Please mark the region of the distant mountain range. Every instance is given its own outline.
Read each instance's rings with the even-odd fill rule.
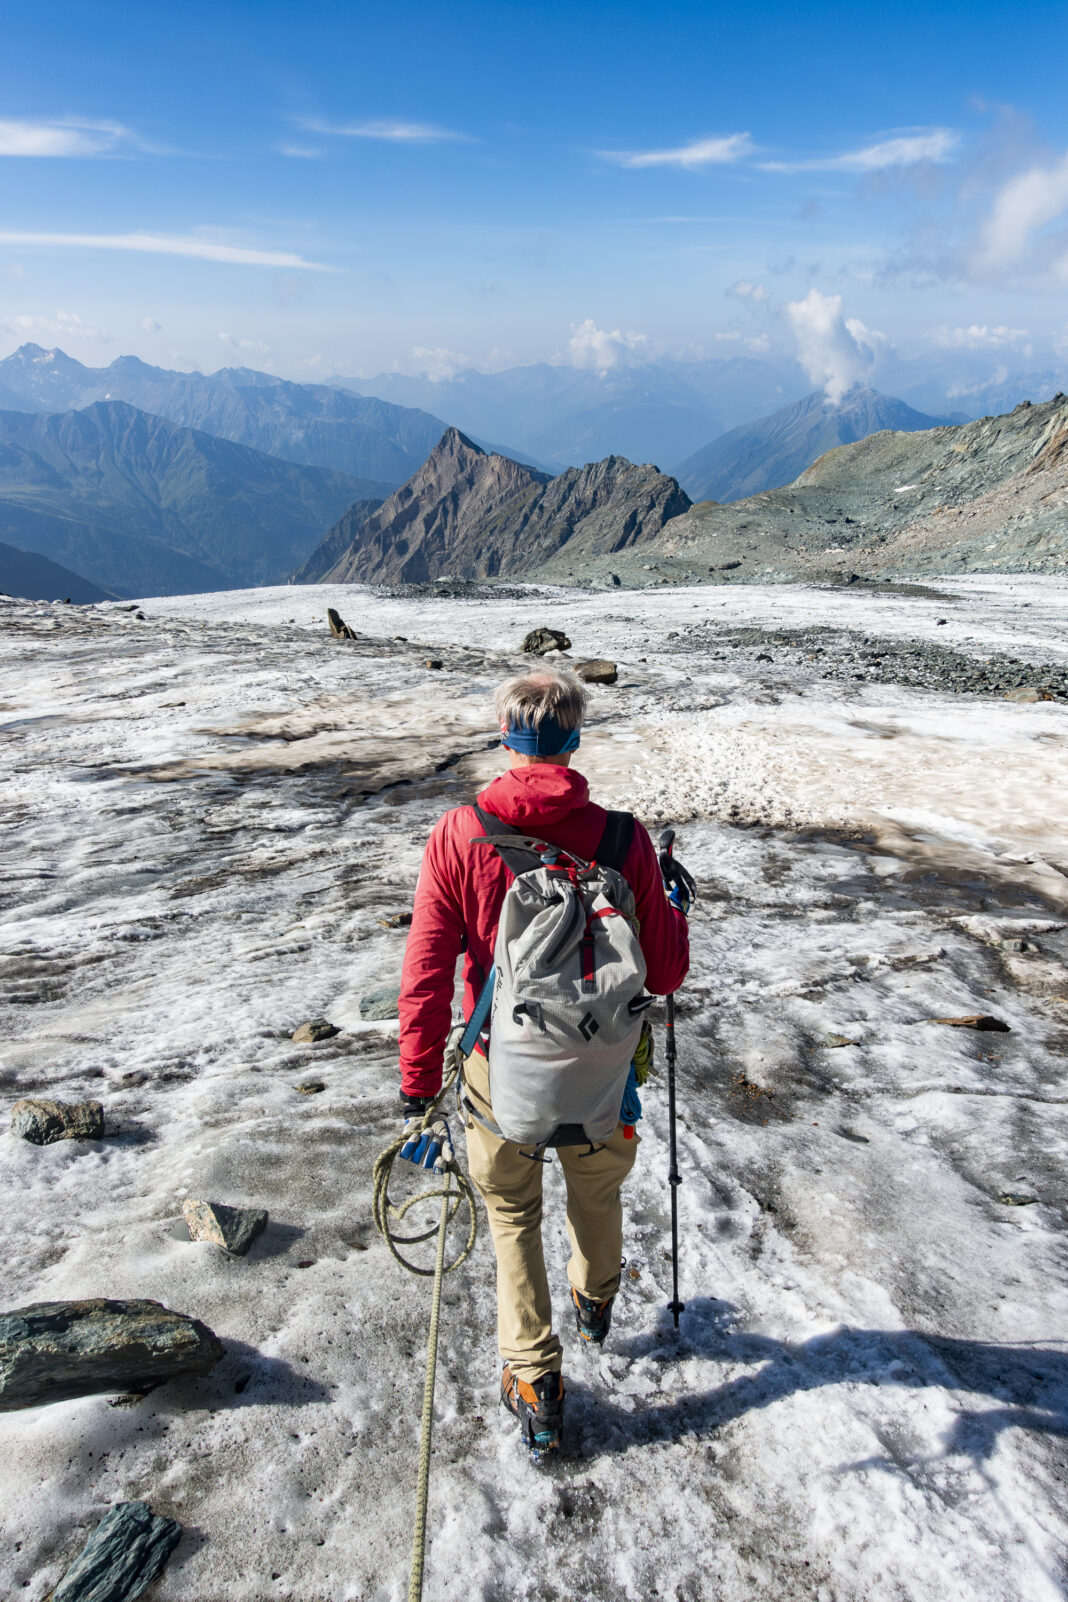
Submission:
[[[729,431],[682,462],[673,471],[693,501],[731,502],[789,483],[824,452],[841,444],[854,442],[882,429],[913,432],[938,426],[953,420],[926,416],[898,400],[858,384],[836,406],[829,403],[821,390],[760,419]]]
[[[43,600],[67,600],[77,603],[90,603],[113,598],[103,589],[63,566],[34,553],[18,549],[0,542],[0,594]]]
[[[123,402],[109,401],[61,414],[0,412],[0,540],[60,563],[102,588],[121,594],[183,593],[279,582],[304,558],[352,501],[382,493],[388,487],[318,467],[300,466],[141,411]]]
[[[350,509],[296,576],[300,582],[423,582],[447,575],[482,577],[531,572],[563,548],[580,555],[616,551],[653,538],[669,520],[689,508],[689,499],[674,480],[650,466],[637,466],[617,456],[551,477],[497,454],[487,454],[456,429],[450,428],[417,474],[376,509],[364,502]]]
[[[404,481],[422,464],[447,424],[424,412],[325,385],[295,383],[249,369],[223,369],[211,375],[178,372],[151,366],[132,356],[122,356],[105,368],[89,368],[60,351],[27,344],[0,362],[0,403],[13,410],[57,413],[79,409],[101,400],[123,401],[144,411],[289,461],[331,469],[384,484],[387,490]]]
[[[605,371],[542,362],[488,374],[470,370],[440,380],[381,373],[370,379],[340,378],[331,381],[358,393],[431,410],[472,437],[511,438],[535,459],[558,469],[620,454],[635,462],[675,463],[725,430],[779,406],[804,390],[799,368],[742,356],[691,362],[642,363]]]

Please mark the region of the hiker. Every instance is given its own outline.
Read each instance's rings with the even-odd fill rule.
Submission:
[[[427,1104],[441,1089],[444,1050],[452,1022],[455,964],[463,952],[464,1017],[470,1021],[494,966],[498,924],[510,892],[506,926],[537,942],[536,922],[525,922],[514,874],[530,867],[535,910],[548,905],[546,916],[574,917],[570,887],[595,886],[598,902],[573,940],[575,975],[549,975],[544,1004],[514,1002],[509,954],[498,949],[492,1036],[483,1028],[463,1066],[463,1101],[469,1173],[485,1202],[496,1255],[502,1401],[519,1420],[525,1440],[537,1453],[558,1447],[563,1415],[562,1347],[554,1327],[541,1235],[543,1148],[555,1147],[566,1181],[570,1288],[579,1337],[597,1348],[605,1342],[620,1278],[622,1249],[621,1185],[634,1163],[638,1141],[632,1125],[640,1115],[632,1056],[652,1038],[640,1015],[655,995],[678,988],[688,969],[687,892],[681,880],[666,889],[656,851],[645,828],[628,813],[609,813],[589,799],[587,780],[571,766],[587,704],[587,692],[573,674],[541,668],[513,679],[498,690],[494,704],[511,767],[483,789],[474,806],[457,807],[438,820],[425,851],[405,954],[399,1008],[403,1115],[409,1140],[400,1154],[426,1168],[442,1168],[454,1158],[447,1121],[440,1113],[426,1132],[420,1129]],[[558,1074],[548,1022],[565,1002],[571,982],[579,998],[556,1028],[575,1040]],[[558,1085],[572,1120],[553,1126],[564,1101],[545,1114],[530,1086],[545,1074]],[[555,861],[501,838],[506,831],[560,848]],[[600,1110],[582,1104],[592,1084],[600,1098]],[[618,1021],[616,1060],[604,1044]],[[491,1065],[498,1102],[496,1113],[490,1094]],[[498,1116],[519,1139],[505,1138]]]

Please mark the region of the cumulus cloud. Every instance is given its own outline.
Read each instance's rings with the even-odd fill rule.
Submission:
[[[310,132],[337,137],[366,139],[404,144],[426,144],[442,142],[474,142],[471,135],[430,123],[397,119],[382,119],[342,124],[334,124],[313,120],[302,121],[301,126]]]
[[[1029,341],[1028,331],[1000,325],[992,326],[973,324],[967,327],[953,327],[942,325],[929,331],[925,337],[940,348],[976,350],[1005,347],[1021,349],[1028,355],[1032,354],[1033,348]]]
[[[783,162],[765,162],[760,164],[763,170],[776,172],[839,171],[870,173],[925,164],[942,164],[952,159],[960,142],[960,135],[952,129],[940,127],[907,132],[832,156]]]
[[[725,292],[727,296],[745,300],[755,304],[761,304],[769,300],[770,294],[766,287],[761,284],[745,279],[741,279],[732,284]]]
[[[145,317],[139,321],[139,327],[145,332],[151,334],[162,332],[162,324],[150,317]]]
[[[997,273],[1026,264],[1033,250],[1036,234],[1068,212],[1068,156],[1067,152],[1061,159],[1048,166],[1034,166],[1011,177],[997,190],[991,210],[981,230],[976,265],[981,273]],[[1062,241],[1054,243],[1054,272],[1068,281],[1068,254]]]
[[[602,372],[622,367],[647,358],[651,354],[648,339],[644,334],[620,330],[608,331],[598,328],[591,317],[578,324],[572,324],[566,359],[570,365]]]
[[[813,288],[803,300],[787,303],[785,311],[796,341],[798,361],[813,382],[822,385],[829,401],[837,405],[849,389],[870,371],[875,363],[877,352],[888,344],[886,336],[868,328],[857,318],[843,318],[841,295],[827,296]]]
[[[701,139],[679,147],[641,151],[625,150],[621,151],[601,150],[596,153],[603,159],[625,168],[636,169],[669,166],[690,170],[694,170],[713,165],[729,164],[740,160],[751,153],[754,147],[749,133],[739,133],[726,136]]]
[[[419,364],[426,377],[434,381],[450,379],[458,372],[474,366],[472,358],[459,352],[443,347],[426,347],[418,346],[412,348],[412,355]]]
[[[59,310],[52,314],[24,314],[10,317],[1,325],[7,333],[22,340],[36,340],[40,338],[57,338],[105,343],[110,342],[111,336],[95,324],[82,318],[79,314]]]
[[[237,265],[253,265],[330,272],[336,270],[321,263],[310,262],[291,252],[258,249],[236,246],[197,236],[173,236],[141,233],[131,234],[83,234],[2,230],[0,234],[0,244],[62,248],[96,249],[169,255]]]
[[[0,119],[0,156],[41,158],[72,157],[92,157],[106,154],[133,138],[129,130],[114,122],[97,122],[78,119],[37,120]]]

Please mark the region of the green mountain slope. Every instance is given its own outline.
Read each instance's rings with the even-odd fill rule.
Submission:
[[[99,402],[79,411],[55,415],[0,412],[0,539],[60,562],[106,588],[122,593],[171,593],[277,582],[307,557],[325,531],[351,502],[374,492],[381,486],[321,468],[296,465],[196,430],[181,427],[120,402]]]

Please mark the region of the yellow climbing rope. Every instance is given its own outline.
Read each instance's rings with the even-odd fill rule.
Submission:
[[[475,1193],[469,1179],[456,1167],[446,1170],[442,1187],[427,1189],[397,1205],[389,1199],[388,1188],[393,1164],[408,1136],[400,1135],[377,1157],[373,1173],[373,1219],[394,1257],[411,1273],[434,1279],[427,1350],[415,1516],[408,1597],[410,1602],[421,1602],[425,1561],[430,1459],[440,1311],[443,1277],[464,1264],[473,1249],[477,1232]],[[428,1128],[440,1104],[457,1079],[462,1065],[458,1047],[463,1028],[455,1029],[445,1055],[446,1070],[440,1092],[424,1113],[423,1128]],[[439,1221],[418,1234],[396,1235],[392,1225],[401,1223],[413,1207],[440,1198]],[[468,1213],[467,1239],[456,1257],[446,1264],[448,1226],[465,1205]],[[412,1262],[397,1248],[428,1240],[437,1234],[435,1267],[427,1269]]]

